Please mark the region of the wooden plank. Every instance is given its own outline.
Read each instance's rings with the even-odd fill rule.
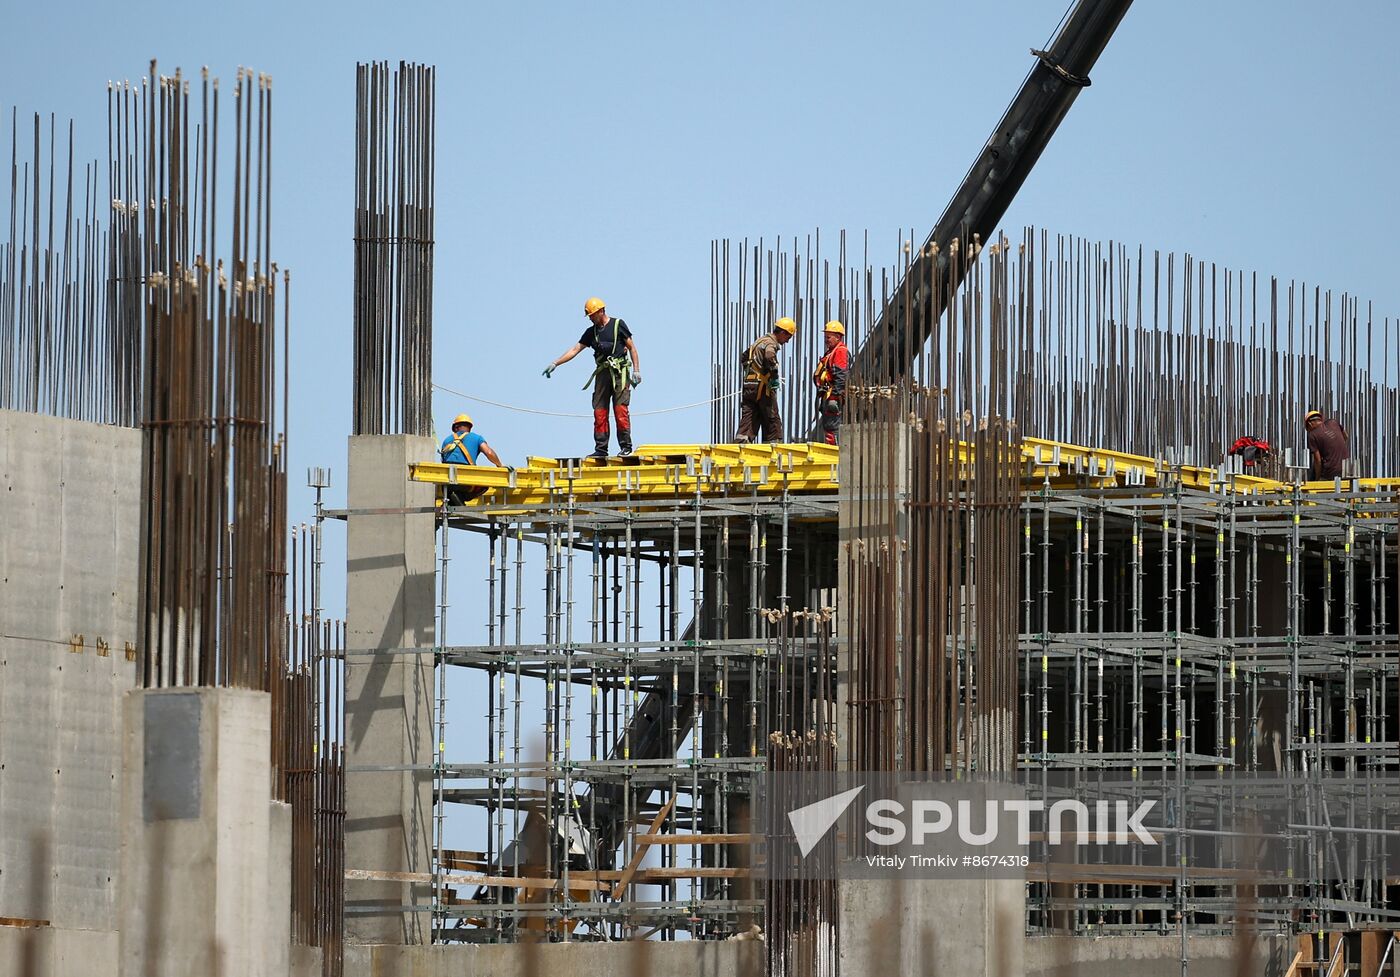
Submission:
[[[640,836],[634,852],[617,883],[612,887],[611,898],[616,899],[621,898],[632,876],[637,870],[649,846],[645,843],[640,841],[640,837],[658,834],[661,825],[675,803],[674,794],[661,808],[653,819],[647,832]]]
[[[673,835],[655,834],[638,835],[638,842],[651,845],[723,844],[727,845],[755,843],[763,839],[762,835],[746,833],[736,834],[677,834]]]
[[[1388,934],[1381,931],[1371,930],[1365,930],[1359,933],[1361,974],[1370,977],[1374,977],[1380,973],[1380,962]]]
[[[579,871],[570,873],[570,886],[575,878],[602,881],[620,880],[625,877],[631,882],[642,883],[648,881],[656,881],[691,878],[745,878],[751,876],[752,870],[748,868],[732,867],[697,866],[688,868],[684,867],[657,867],[636,869],[629,874],[626,869],[618,870]]]
[[[664,868],[643,868],[636,872],[633,881],[638,883],[655,882],[692,878],[749,878],[752,873],[749,868],[729,867],[702,867],[680,868],[666,867]]]
[[[467,850],[445,849],[441,849],[440,855],[445,858],[451,858],[466,861],[481,861],[485,860],[487,856],[484,852]]]
[[[443,873],[435,880],[442,885],[485,886],[497,886],[530,889],[558,890],[562,888],[562,880],[557,879],[478,875],[456,875]],[[344,879],[433,884],[434,876],[428,873],[419,873],[348,869],[344,873]],[[572,873],[568,888],[583,888],[592,891],[603,891],[607,889],[606,883],[590,880],[576,882]]]
[[[1298,977],[1300,966],[1303,960],[1303,953],[1300,949],[1296,954],[1283,977]]]
[[[49,927],[52,923],[48,920],[31,919],[0,916],[0,926],[4,926],[20,928],[34,928]]]

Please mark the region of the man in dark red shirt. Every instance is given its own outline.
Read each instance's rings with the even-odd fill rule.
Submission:
[[[1304,419],[1307,430],[1307,444],[1310,454],[1310,478],[1314,480],[1330,479],[1343,476],[1343,464],[1349,457],[1349,440],[1346,430],[1334,419],[1324,418],[1319,410],[1310,410]]]
[[[833,445],[838,444],[838,433],[842,418],[842,410],[850,361],[848,348],[844,342],[845,329],[841,322],[833,320],[824,327],[825,354],[819,362],[812,378],[818,395],[817,404],[820,423],[825,443]]]

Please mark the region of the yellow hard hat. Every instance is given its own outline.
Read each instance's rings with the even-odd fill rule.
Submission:
[[[472,417],[464,413],[456,416],[452,423],[452,428],[460,424],[473,425]]]
[[[845,327],[840,321],[832,320],[826,324],[823,331],[829,333],[834,333],[843,336],[845,335]]]
[[[600,298],[596,297],[591,297],[586,300],[584,308],[586,316],[590,316],[595,313],[604,309],[605,305],[604,301]]]
[[[1314,409],[1307,412],[1305,416],[1305,421],[1316,417],[1320,419],[1323,417],[1319,410]]]
[[[775,322],[774,328],[784,331],[790,335],[795,335],[797,329],[797,325],[793,319],[789,317],[782,317]]]

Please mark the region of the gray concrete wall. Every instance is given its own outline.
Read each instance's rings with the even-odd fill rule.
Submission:
[[[0,925],[0,977],[118,977],[119,938],[115,931],[70,930],[46,927],[29,929]],[[289,966],[281,972],[290,977],[321,977],[321,950],[295,945],[289,948]]]
[[[118,938],[115,931],[91,931],[44,927],[28,929],[0,925],[0,977],[117,977]]]
[[[140,431],[0,410],[0,917],[45,919],[60,927],[114,931],[119,838],[117,811],[121,749],[119,699],[136,683],[136,665],[126,660],[125,645],[136,643],[141,439]],[[69,644],[79,634],[83,644]]]
[[[173,688],[133,691],[124,698],[123,764],[126,773],[121,797],[122,855],[120,878],[120,974],[124,977],[175,977],[218,973],[248,977],[269,977],[274,955],[286,974],[286,955],[273,953],[272,943],[286,941],[284,925],[269,932],[270,861],[288,849],[271,841],[273,803],[269,802],[271,721],[269,694],[248,689]],[[285,918],[289,907],[278,907]]]
[[[649,941],[625,944],[580,943],[531,945],[367,946],[346,947],[345,977],[392,975],[396,977],[594,977],[761,977],[764,971],[764,944],[752,941],[684,941],[668,943]]]
[[[935,879],[843,880],[839,883],[840,915],[840,972],[843,977],[887,977],[892,974],[954,973],[967,977],[1009,977],[1023,973],[1025,885],[1017,880]]]
[[[1025,941],[1025,977],[1132,977],[1181,977],[1181,943],[1178,935],[1163,936],[1070,937],[1028,937]],[[1278,935],[1262,935],[1250,944],[1228,937],[1194,936],[1187,940],[1188,973],[1193,977],[1234,977],[1241,973],[1253,977],[1282,977],[1292,959],[1297,939]]]
[[[346,865],[349,869],[425,873],[431,871],[432,828],[431,770],[367,772],[362,767],[430,764],[433,759],[434,666],[431,656],[398,655],[377,659],[347,658],[345,689],[347,778]],[[433,647],[435,640],[435,550],[433,513],[419,514],[350,515],[347,528],[347,646],[349,650]],[[352,509],[432,507],[434,487],[408,481],[408,464],[437,458],[434,444],[427,438],[395,435],[349,438],[348,506]],[[353,914],[346,917],[346,942],[385,944],[429,943],[430,918],[426,912],[388,915]],[[358,880],[346,885],[346,907],[381,905],[428,905],[429,886]]]

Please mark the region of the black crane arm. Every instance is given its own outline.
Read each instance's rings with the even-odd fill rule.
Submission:
[[[918,254],[913,257],[906,279],[909,288],[900,287],[855,355],[856,372],[867,383],[888,383],[902,377],[910,367],[905,358],[920,347],[943,312],[942,302],[958,285],[967,263],[949,260],[951,246],[956,239],[965,250],[977,236],[987,242],[1081,89],[1090,85],[1089,73],[1131,4],[1131,0],[1079,0],[1046,51],[1032,50],[1036,63],[966,175]],[[937,263],[932,272],[923,265],[929,260]]]

